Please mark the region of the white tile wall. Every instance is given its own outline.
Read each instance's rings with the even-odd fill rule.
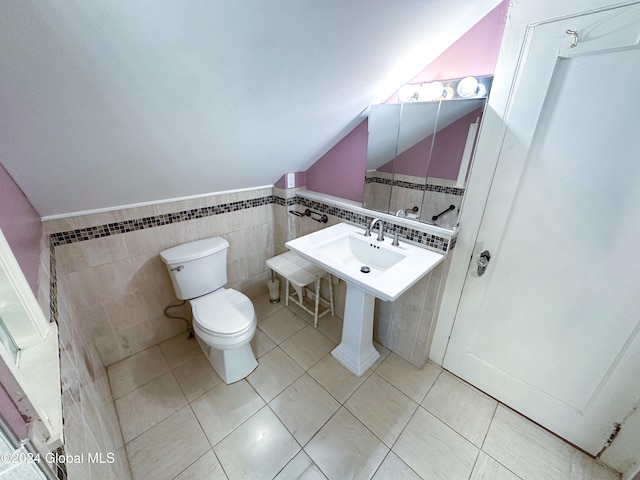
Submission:
[[[106,321],[106,314],[100,309],[75,305],[68,285],[58,284],[57,294],[58,306],[58,323],[60,327],[60,354],[65,447],[65,454],[73,456],[84,454],[84,459],[89,454],[113,454],[114,463],[66,462],[66,468],[69,479],[81,478],[130,479],[130,473],[115,407],[105,370],[91,336],[101,321]],[[48,311],[48,305],[42,304],[43,310]]]
[[[165,267],[158,255],[164,249],[186,242],[213,236],[224,236],[230,243],[228,276],[228,286],[240,290],[252,298],[266,292],[266,259],[274,254],[274,223],[273,204],[268,204],[239,211],[59,246],[55,247],[58,315],[60,334],[63,401],[66,453],[72,455],[90,452],[114,452],[114,464],[67,463],[69,479],[95,478],[124,480],[132,478],[118,421],[114,397],[120,398],[123,392],[108,382],[105,367],[149,348],[185,330],[185,323],[164,317],[163,311],[165,306],[176,301]],[[259,190],[49,221],[44,224],[38,298],[45,313],[50,311],[50,260],[49,234],[232,202],[270,196],[272,189]],[[126,414],[125,401],[120,401],[121,414]],[[188,305],[181,310],[184,315],[191,315]],[[136,457],[139,453],[134,449],[128,453]]]
[[[55,247],[62,366],[66,441],[67,453],[97,451],[116,453],[115,464],[68,464],[70,478],[131,478],[113,397],[119,398],[123,392],[113,395],[106,378],[105,367],[157,345],[184,330],[185,323],[164,317],[163,307],[176,301],[165,267],[159,257],[160,251],[182,243],[212,236],[222,236],[230,242],[228,254],[228,286],[237,289],[254,298],[264,294],[269,275],[264,262],[272,256],[287,250],[284,245],[287,240],[342,222],[340,218],[329,215],[329,222],[324,224],[290,214],[288,210],[302,208],[269,204],[238,211]],[[429,337],[437,309],[440,281],[447,267],[441,266],[394,303],[376,302],[376,340],[416,366],[422,367],[427,358]],[[53,233],[267,196],[274,194],[283,198],[296,194],[292,190],[266,189],[65,219],[45,222],[45,233]],[[49,245],[44,237],[39,298],[45,311],[49,311]],[[345,284],[334,279],[334,288],[337,316],[344,311]],[[191,315],[187,304],[181,311],[186,316]]]
[[[86,318],[79,321],[88,326],[103,364],[109,365],[169,338],[184,330],[185,323],[164,317],[163,310],[167,305],[177,302],[164,265],[159,258],[160,251],[182,243],[214,236],[222,236],[230,242],[228,262],[228,286],[239,290],[253,298],[264,292],[267,275],[265,262],[274,252],[273,205],[269,204],[252,208],[69,244],[56,247],[59,283],[69,291],[74,305],[83,307]],[[82,228],[144,216],[178,212],[195,208],[270,196],[271,188],[243,193],[228,194],[115,212],[111,212],[48,222],[64,229]],[[60,231],[53,225],[46,225],[46,232]],[[182,310],[184,315],[190,315],[188,306]]]

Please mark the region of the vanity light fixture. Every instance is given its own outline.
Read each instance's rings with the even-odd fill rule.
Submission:
[[[419,84],[406,84],[401,87],[398,92],[398,97],[401,102],[432,101],[442,99],[445,93],[444,86],[439,80],[434,82]]]
[[[470,77],[465,78],[439,81],[417,84],[406,84],[400,87],[397,94],[399,102],[419,102],[445,100],[460,98],[482,98],[487,95],[493,76],[477,77]]]

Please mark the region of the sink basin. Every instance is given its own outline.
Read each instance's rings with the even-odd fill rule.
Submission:
[[[441,262],[445,256],[441,254],[402,242],[397,246],[392,246],[392,237],[378,243],[375,231],[370,237],[364,237],[364,229],[346,223],[342,223],[287,242],[287,247],[349,283],[357,285],[377,298],[388,301],[393,301]],[[362,267],[368,267],[368,274],[361,271]]]
[[[393,247],[391,238],[377,242],[377,232],[368,237],[364,236],[364,229],[345,223],[341,223],[287,242],[286,246],[329,272],[345,281],[347,286],[343,327],[341,342],[332,352],[333,356],[348,369],[360,377],[380,357],[373,345],[373,322],[375,297],[388,301],[393,301],[428,273],[444,259],[444,255],[405,243]]]
[[[380,243],[371,239],[374,237],[365,237],[360,233],[351,232],[349,233],[328,241],[325,244],[317,246],[316,255],[323,255],[338,260],[345,269],[361,271],[362,267],[367,267],[369,270],[367,277],[374,278],[378,276],[400,261],[406,258],[405,254],[386,245]]]

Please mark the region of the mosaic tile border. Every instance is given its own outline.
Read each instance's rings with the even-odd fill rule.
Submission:
[[[49,269],[50,281],[49,290],[50,300],[49,304],[50,316],[50,321],[54,321],[58,325],[58,315],[57,292],[57,271],[55,255],[55,249],[50,235],[49,249],[50,247]]]
[[[146,229],[216,215],[238,211],[274,203],[274,195],[258,198],[193,209],[141,218],[62,232],[52,233],[50,237],[53,247],[98,238]]]
[[[49,312],[50,316],[49,321],[54,322],[59,325],[57,294],[57,266],[55,256],[55,248],[51,240],[53,236],[49,236],[49,243],[50,254],[49,259],[49,275],[50,279],[49,290]],[[64,444],[52,452],[55,453],[55,461],[49,466],[54,470],[54,474],[58,480],[67,480],[68,476],[65,457]],[[58,328],[58,334],[60,334],[60,328]],[[58,350],[58,356],[62,352]],[[62,388],[62,380],[61,382],[61,390]],[[63,426],[64,424],[64,416],[63,418]]]
[[[390,223],[385,221],[385,232],[390,233],[396,231],[403,237],[410,241],[445,252],[450,251],[453,247],[454,243],[451,239],[424,232],[401,225]],[[335,216],[350,222],[363,225],[372,221],[374,217],[368,215],[362,214],[314,200],[297,196],[291,200],[291,203],[287,202],[287,205],[300,205],[326,214]]]
[[[55,257],[54,250],[56,246],[68,244],[161,226],[216,215],[233,212],[265,205],[274,204],[281,206],[301,205],[314,210],[346,220],[353,223],[364,224],[371,221],[374,217],[360,213],[356,213],[351,210],[298,196],[286,199],[275,195],[271,195],[262,197],[164,214],[89,227],[50,234],[52,285],[55,281]],[[416,243],[446,252],[452,248],[453,243],[447,238],[424,232],[401,225],[386,223],[388,232],[394,230],[407,239]],[[52,295],[51,307],[52,317],[57,319],[55,295]],[[433,186],[442,189],[446,189],[451,187]]]
[[[281,197],[275,196],[273,196],[273,203],[280,206],[286,206],[290,205],[293,198],[286,199]]]
[[[432,184],[423,184],[379,177],[367,177],[364,183],[377,183],[392,186],[396,186],[404,188],[425,191],[429,191],[460,196],[464,195],[465,190],[464,188],[454,187]]]
[[[68,473],[65,459],[66,455],[65,449],[63,444],[55,450],[55,458],[60,460],[56,463],[54,463],[55,467],[55,472],[54,472],[59,480],[68,480]]]

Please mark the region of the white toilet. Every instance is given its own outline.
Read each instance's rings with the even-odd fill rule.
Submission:
[[[161,252],[160,256],[167,266],[177,298],[190,301],[193,315],[193,328],[198,342],[213,367],[225,383],[229,384],[243,379],[257,367],[257,361],[249,344],[255,333],[257,322],[253,305],[250,299],[236,290],[223,288],[227,280],[226,260],[229,243],[223,238],[216,237],[196,241],[180,245]]]

